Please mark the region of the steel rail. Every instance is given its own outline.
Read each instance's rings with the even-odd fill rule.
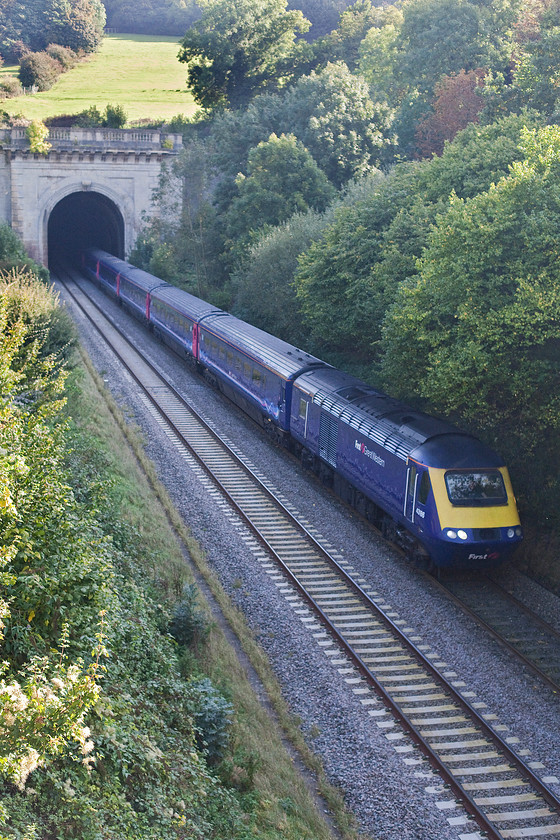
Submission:
[[[461,586],[460,581],[447,584],[441,579],[437,580],[430,576],[431,582],[451,601],[467,614],[501,645],[506,649],[526,667],[544,682],[551,687],[554,693],[560,693],[560,681],[549,674],[533,659],[521,649],[521,645],[512,641],[477,611],[476,607],[468,604],[460,594]],[[491,578],[483,575],[479,586],[489,586],[498,592],[500,598],[505,600],[548,635],[549,639],[555,638],[558,648],[558,661],[560,666],[560,633],[553,627]],[[499,614],[497,605],[494,614]],[[455,589],[449,588],[455,586]]]

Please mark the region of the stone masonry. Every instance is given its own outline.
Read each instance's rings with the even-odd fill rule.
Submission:
[[[163,162],[180,152],[182,141],[181,135],[169,135],[156,131],[101,129],[52,128],[48,138],[51,148],[46,155],[31,153],[25,128],[0,129],[0,221],[9,223],[22,240],[29,254],[38,262],[46,264],[48,249],[47,233],[50,214],[61,200],[76,192],[97,193],[112,202],[120,213],[124,224],[124,249],[127,254],[133,246],[140,228],[142,214],[152,212],[152,193],[157,186]]]

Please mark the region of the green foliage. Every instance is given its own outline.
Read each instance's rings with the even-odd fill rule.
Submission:
[[[50,89],[62,71],[61,64],[45,52],[28,52],[20,59],[19,75],[19,79],[23,87],[29,87],[36,86],[39,91],[45,91]]]
[[[556,119],[560,113],[560,107],[558,85],[560,77],[560,26],[558,25],[543,31],[540,38],[527,44],[514,73],[513,87],[518,89],[521,103],[537,110],[549,117],[554,115]]]
[[[77,51],[91,52],[98,48],[102,35],[105,19],[105,12],[100,0],[8,0],[3,5],[0,21],[0,52],[12,60],[20,60],[25,50],[42,51],[52,42]]]
[[[560,219],[560,131],[551,127],[523,134],[524,160],[513,163],[511,173],[485,192],[469,200],[453,199],[446,213],[439,217],[422,257],[418,281],[402,285],[385,323],[383,368],[388,386],[406,399],[417,393],[439,412],[455,416],[504,450],[525,497],[542,517],[557,522],[557,509],[550,501],[558,491],[557,447],[549,445],[558,438],[558,381],[560,374],[556,323],[560,314],[560,281],[556,256]],[[514,457],[521,450],[524,458]]]
[[[335,195],[335,191],[325,175],[319,168],[305,147],[292,135],[278,137],[273,133],[269,139],[252,149],[249,154],[247,176],[240,174],[236,180],[237,194],[230,206],[226,219],[226,229],[235,253],[242,253],[247,243],[260,228],[277,225],[296,213],[304,212],[308,209],[323,211]]]
[[[105,115],[103,119],[103,126],[113,128],[123,128],[127,121],[127,115],[123,105],[115,105],[107,104],[105,111]]]
[[[11,263],[18,261],[23,261],[26,257],[26,253],[20,240],[8,224],[4,223],[0,225],[0,263],[3,264],[8,262]]]
[[[49,152],[51,145],[47,140],[49,133],[49,129],[41,121],[33,120],[27,128],[27,135],[29,142],[29,147],[31,152],[45,155]]]
[[[195,0],[105,0],[104,4],[107,16],[107,26],[116,29],[120,32],[146,34],[183,36],[185,32],[200,16],[200,10]]]
[[[386,177],[369,179],[370,189],[337,210],[334,221],[301,258],[295,282],[302,313],[316,346],[342,352],[349,335],[353,356],[359,355],[372,366],[370,376],[377,379],[375,364],[386,309],[393,301],[400,284],[416,276],[418,259],[425,247],[436,212],[444,210],[451,194],[469,198],[487,189],[491,183],[506,174],[511,163],[520,157],[519,139],[523,126],[531,117],[509,117],[490,127],[470,126],[446,146],[442,156],[419,164],[399,164]]]
[[[83,127],[91,127],[102,126],[103,122],[103,116],[96,106],[90,106],[90,107],[76,116],[76,125]]]
[[[209,763],[214,764],[222,758],[229,740],[229,732],[233,711],[233,707],[216,688],[208,678],[194,679],[189,684],[190,701],[193,705],[198,743],[207,755]]]
[[[176,607],[169,625],[169,632],[180,646],[187,646],[196,645],[205,640],[209,632],[209,626],[208,619],[205,613],[198,604],[199,594],[195,584],[185,584],[182,594],[182,599]]]
[[[516,2],[499,3],[486,0],[480,3],[451,0],[409,0],[403,6],[403,22],[399,37],[399,46],[401,57],[398,63],[398,74],[404,83],[419,89],[421,93],[431,94],[435,83],[444,75],[456,74],[461,70],[469,71],[482,67],[495,70],[505,70],[511,54],[511,42],[508,37],[518,6]]]
[[[366,174],[379,164],[385,149],[392,141],[391,126],[393,113],[385,104],[372,102],[367,86],[361,77],[352,75],[344,63],[330,63],[324,70],[302,77],[285,96],[283,119],[286,126],[305,146],[333,184],[339,188],[353,178]]]
[[[304,327],[293,283],[299,256],[307,250],[313,241],[319,238],[321,233],[332,218],[332,209],[323,214],[312,212],[292,216],[288,221],[274,229],[263,231],[234,272],[232,278],[234,293],[232,311],[238,316],[292,343],[309,346],[309,331]]]
[[[241,0],[235,4],[225,0],[201,0],[202,16],[186,33],[178,59],[188,64],[188,84],[197,103],[205,108],[228,106],[238,107],[247,103],[256,92],[264,88],[281,84],[294,52],[295,32],[305,32],[310,26],[300,11],[286,9],[286,0]]]
[[[403,20],[402,11],[394,6],[388,6],[379,11],[378,24],[370,29],[360,43],[359,71],[370,87],[372,98],[376,101],[398,102],[401,86],[396,77],[395,70],[399,56],[398,37]]]
[[[21,83],[17,77],[9,75],[0,76],[0,98],[10,98],[22,95],[23,91]]]
[[[106,16],[104,7],[100,0],[51,0],[47,3],[46,16],[46,42],[52,42],[66,46],[75,52],[80,51],[87,53],[95,52],[98,48],[102,39]]]
[[[338,26],[318,43],[314,45],[314,56],[326,56],[325,63],[332,62],[344,62],[352,72],[357,70],[360,59],[360,50],[361,44],[371,30],[381,26],[387,19],[386,10],[375,5],[369,0],[357,0],[342,12]]]
[[[107,466],[60,417],[63,374],[57,374],[55,354],[45,355],[43,318],[47,310],[53,311],[56,302],[41,283],[12,274],[0,287],[0,575],[5,595],[0,600],[4,660],[0,674],[0,824],[3,837],[45,837],[116,840],[141,837],[147,840],[175,840],[179,837],[248,840],[247,821],[233,797],[210,774],[195,740],[216,761],[227,745],[231,706],[208,680],[188,682],[181,677],[175,642],[165,633],[170,618],[146,570],[155,564],[143,556],[143,536],[122,524],[119,493],[106,478]],[[19,246],[1,229],[4,252],[19,257]]]
[[[70,69],[75,66],[79,59],[75,51],[70,48],[57,43],[48,44],[46,51],[52,58],[59,62],[62,67],[66,70]]]

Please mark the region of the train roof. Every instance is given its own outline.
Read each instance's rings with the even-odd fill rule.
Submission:
[[[314,403],[322,407],[403,460],[409,457],[428,466],[446,468],[464,468],[478,466],[492,467],[503,466],[503,462],[493,450],[472,436],[462,432],[447,421],[427,415],[341,371],[332,368],[308,371],[299,377],[296,386],[310,395]]]
[[[283,378],[289,380],[293,379],[306,370],[317,367],[328,367],[327,363],[284,341],[266,332],[231,315],[216,314],[204,319],[200,325],[203,330],[207,329],[217,337],[232,344],[237,349],[269,368]]]
[[[205,301],[189,293],[174,286],[166,285],[157,288],[152,295],[153,300],[158,300],[170,306],[178,312],[195,321],[205,317],[210,314],[224,314],[220,309]]]
[[[95,259],[100,261],[125,277],[146,292],[151,292],[153,289],[169,285],[165,281],[110,254],[100,249],[91,248],[86,252]]]

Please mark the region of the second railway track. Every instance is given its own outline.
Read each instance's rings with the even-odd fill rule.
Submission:
[[[560,801],[526,761],[492,726],[491,715],[483,715],[458,689],[446,675],[446,666],[430,660],[359,583],[350,576],[344,564],[325,550],[293,512],[277,498],[261,477],[221,440],[171,386],[110,323],[73,279],[61,277],[69,292],[129,370],[160,415],[209,474],[268,551],[360,674],[365,689],[373,689],[415,742],[489,838],[542,838],[560,836]]]

